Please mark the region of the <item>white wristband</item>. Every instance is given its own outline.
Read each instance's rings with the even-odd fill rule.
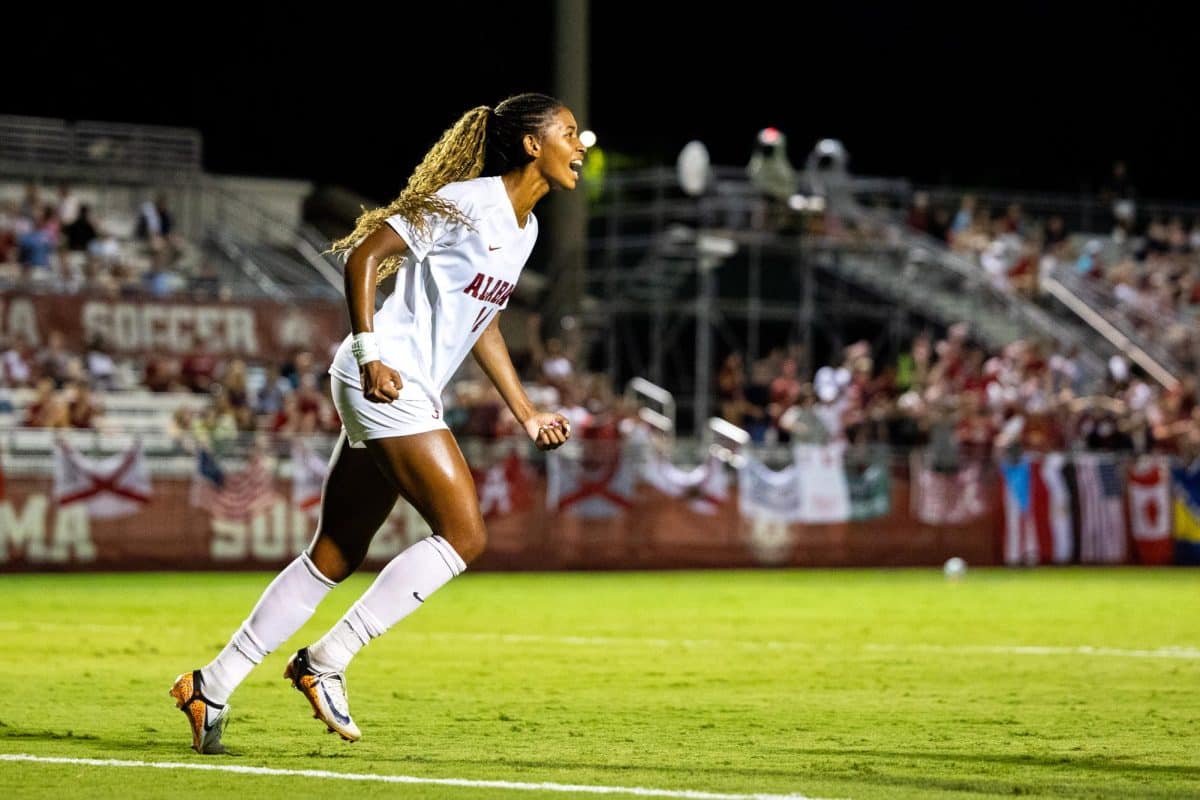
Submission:
[[[381,360],[379,346],[374,331],[355,334],[352,341],[352,352],[359,366],[363,366],[369,362]]]

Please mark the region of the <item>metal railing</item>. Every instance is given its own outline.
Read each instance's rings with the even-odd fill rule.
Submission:
[[[56,176],[94,179],[154,181],[180,177],[190,179],[200,173],[202,161],[202,136],[193,129],[83,121],[72,124],[60,119],[12,116],[0,116],[0,173],[33,177]]]
[[[1136,312],[1122,306],[1113,293],[1111,287],[1094,285],[1074,271],[1070,265],[1060,264],[1042,282],[1043,288],[1071,312],[1112,343],[1114,347],[1164,387],[1170,389],[1178,384],[1180,376],[1188,373],[1189,369],[1163,343],[1160,337],[1151,338],[1143,332],[1149,327],[1160,333],[1172,324],[1188,330],[1194,329],[1194,324],[1173,315],[1152,319],[1140,318]]]

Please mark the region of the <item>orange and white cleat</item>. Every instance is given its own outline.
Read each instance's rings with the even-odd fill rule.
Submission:
[[[302,648],[290,659],[283,675],[310,703],[314,712],[314,718],[323,722],[331,733],[338,733],[345,741],[352,742],[361,739],[361,731],[351,718],[348,706],[348,697],[344,674],[339,672],[317,672],[309,661],[307,648]]]
[[[192,731],[192,748],[199,754],[221,754],[226,751],[220,739],[229,717],[229,706],[216,704],[204,697],[202,690],[202,676],[199,669],[179,675],[169,693],[175,699],[176,705],[187,717]]]

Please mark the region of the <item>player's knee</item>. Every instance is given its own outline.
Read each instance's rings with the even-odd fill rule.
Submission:
[[[348,547],[329,538],[318,535],[309,550],[309,556],[313,564],[324,577],[333,582],[341,582],[355,572],[365,560],[366,550],[360,547]]]
[[[462,559],[469,564],[483,552],[486,546],[487,536],[486,530],[482,518],[469,522],[460,521],[452,526],[438,526],[444,529],[436,532],[448,541]]]

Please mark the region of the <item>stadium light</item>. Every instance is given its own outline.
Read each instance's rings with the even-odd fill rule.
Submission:
[[[580,135],[580,142],[587,148],[591,148],[596,144],[597,138],[596,134],[590,130],[584,130]]]
[[[690,196],[698,196],[703,194],[711,180],[711,165],[709,153],[705,145],[696,139],[684,146],[677,159],[677,174],[680,185],[684,192]]]

